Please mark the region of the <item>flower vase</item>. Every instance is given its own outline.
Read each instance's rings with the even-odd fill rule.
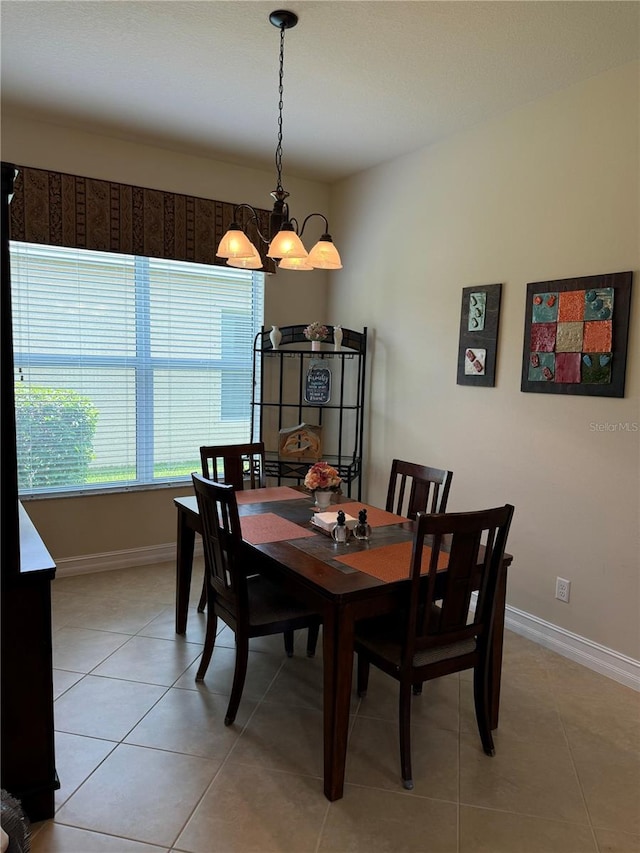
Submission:
[[[332,495],[331,491],[316,490],[314,493],[315,500],[318,510],[323,511],[327,510],[331,503],[331,499]]]
[[[334,350],[338,352],[341,348],[343,337],[343,333],[342,329],[340,325],[333,326]]]
[[[272,325],[271,330],[269,336],[273,350],[277,350],[279,347],[282,338],[282,334],[280,330],[277,325]]]
[[[317,340],[312,340],[311,343],[311,350],[314,351],[320,351],[321,347],[321,341]]]

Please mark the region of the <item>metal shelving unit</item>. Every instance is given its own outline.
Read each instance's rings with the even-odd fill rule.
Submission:
[[[282,337],[277,349],[273,349],[268,330],[264,329],[255,337],[253,357],[253,387],[251,413],[251,439],[264,441],[266,453],[266,475],[281,484],[283,480],[295,480],[299,485],[315,459],[283,457],[278,452],[280,431],[304,423],[322,427],[323,450],[321,457],[335,467],[342,478],[345,491],[350,497],[357,482],[357,500],[361,499],[361,480],[363,443],[367,328],[361,332],[344,328],[341,348],[334,351],[332,330],[320,351],[311,351],[311,343],[303,336],[305,325],[280,326]],[[311,367],[329,369],[331,375],[330,396],[327,402],[306,402],[305,395],[308,372]]]

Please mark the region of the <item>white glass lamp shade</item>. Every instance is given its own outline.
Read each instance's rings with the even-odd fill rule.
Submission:
[[[278,265],[279,268],[288,270],[309,271],[315,268],[308,262],[308,258],[283,258]]]
[[[250,257],[243,257],[229,258],[227,261],[227,265],[238,268],[251,269],[258,269],[262,268],[263,264],[262,260],[257,250],[253,244],[250,244],[253,250],[253,255]]]
[[[323,269],[342,269],[341,259],[337,250],[329,234],[324,234],[311,250],[308,257],[308,261],[314,268]]]
[[[295,232],[292,226],[286,223],[272,240],[267,251],[267,256],[276,259],[306,259],[308,254],[302,242]]]
[[[231,223],[229,228],[222,238],[217,248],[216,255],[222,258],[252,258],[256,252],[255,248],[242,230],[238,227],[236,223]]]

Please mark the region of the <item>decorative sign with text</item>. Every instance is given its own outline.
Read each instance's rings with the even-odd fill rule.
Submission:
[[[325,366],[312,365],[308,370],[306,376],[304,395],[305,402],[319,405],[326,404],[330,401],[331,395],[331,372],[329,368]]]

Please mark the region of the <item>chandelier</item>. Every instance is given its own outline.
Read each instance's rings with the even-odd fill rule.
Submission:
[[[279,268],[305,271],[313,269],[341,269],[342,265],[339,254],[333,243],[326,217],[320,213],[310,213],[303,221],[301,227],[295,218],[290,215],[287,200],[289,193],[282,187],[282,171],[283,79],[285,30],[295,27],[298,21],[297,14],[284,10],[276,10],[269,15],[269,22],[280,30],[278,130],[275,157],[277,180],[276,189],[270,194],[274,201],[273,209],[270,214],[268,235],[263,234],[260,228],[258,213],[250,204],[240,204],[235,206],[231,224],[219,243],[216,256],[227,259],[227,265],[243,268],[257,269],[262,267],[262,260],[258,251],[247,235],[248,226],[253,226],[258,237],[268,247],[267,256],[278,261]],[[314,217],[320,217],[324,222],[324,233],[308,253],[301,240],[307,222]],[[238,212],[243,209],[249,210],[250,215],[243,229],[238,223]]]

